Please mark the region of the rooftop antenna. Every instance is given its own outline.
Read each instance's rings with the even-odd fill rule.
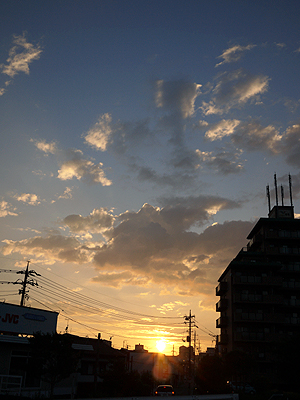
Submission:
[[[289,184],[290,200],[290,205],[293,206],[292,195],[292,185],[291,176],[289,173]]]
[[[267,184],[266,191],[268,202],[268,204],[269,214],[271,210],[270,195],[269,184],[268,186]]]
[[[276,206],[278,206],[278,196],[277,185],[277,181],[276,174],[274,174],[274,178],[275,190],[276,202]]]
[[[284,206],[284,188],[282,184],[281,186],[281,194],[282,206]]]

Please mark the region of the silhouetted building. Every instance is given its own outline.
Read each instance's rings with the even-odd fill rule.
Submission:
[[[52,334],[56,332],[58,313],[45,310],[6,303],[0,303],[0,395],[7,394],[29,397],[48,397],[50,392],[49,385],[37,371],[29,367],[32,359],[32,351],[28,337],[37,332],[44,334]],[[121,362],[125,364],[127,356],[118,350],[111,347],[111,341],[100,339],[100,333],[97,339],[66,334],[69,337],[78,362],[77,370],[68,377],[57,384],[54,389],[54,396],[75,397],[90,397],[102,382],[105,375],[116,363]]]
[[[216,322],[216,327],[221,330],[220,334],[217,339],[217,344],[221,354],[236,350],[244,351],[251,355],[257,363],[259,371],[274,378],[274,362],[276,358],[276,348],[279,342],[294,337],[300,333],[300,219],[295,219],[290,182],[290,206],[283,206],[283,188],[282,192],[282,205],[278,205],[277,187],[275,175],[275,184],[276,204],[271,210],[270,205],[270,197],[268,187],[269,213],[268,218],[260,218],[247,237],[248,243],[230,263],[220,277],[216,292],[220,298],[216,305],[216,310],[220,315]]]

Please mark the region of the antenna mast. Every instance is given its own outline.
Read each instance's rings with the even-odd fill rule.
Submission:
[[[271,210],[270,195],[269,184],[268,186],[267,184],[266,190],[268,202],[268,206],[269,214]]]
[[[291,176],[289,173],[289,184],[290,200],[290,205],[293,206],[292,195],[292,185]]]
[[[282,206],[284,206],[284,188],[282,184],[281,186],[281,194]]]
[[[276,174],[274,174],[274,178],[275,190],[276,202],[276,206],[278,206],[278,196],[277,185],[277,181]]]

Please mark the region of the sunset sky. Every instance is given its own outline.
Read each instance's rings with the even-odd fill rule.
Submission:
[[[215,290],[219,276],[239,250],[247,244],[247,236],[256,220],[267,215],[266,184],[270,185],[272,206],[275,202],[273,178],[276,172],[278,184],[285,187],[284,204],[289,204],[288,173],[292,175],[294,211],[300,215],[300,23],[300,1],[194,0],[65,0],[21,1],[12,0],[0,2],[0,122],[1,141],[0,254],[1,286],[0,301],[20,304],[19,286],[2,282],[20,282],[24,276],[15,273],[30,261],[30,268],[42,276],[32,276],[39,285],[29,288],[28,306],[59,311],[58,330],[93,337],[99,332],[117,348],[142,343],[148,351],[156,351],[155,343],[161,338],[165,340],[167,353],[177,352],[187,334],[183,318],[191,311],[198,327],[197,336],[202,351],[213,345],[213,335],[218,334]]]

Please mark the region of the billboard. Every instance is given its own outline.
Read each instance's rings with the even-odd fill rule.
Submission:
[[[12,304],[6,303],[0,303],[0,333],[19,334],[32,334],[36,332],[47,333],[51,333],[56,332],[57,321],[58,313],[34,308],[20,306]]]

